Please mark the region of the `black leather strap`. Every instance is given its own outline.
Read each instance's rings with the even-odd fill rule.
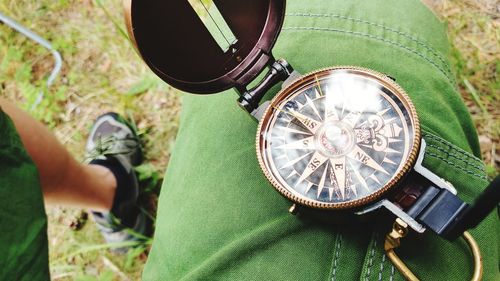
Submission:
[[[485,218],[498,203],[500,199],[500,177],[497,177],[476,200],[472,206],[464,202],[457,196],[446,189],[438,188],[431,182],[416,172],[412,172],[402,183],[403,187],[400,192],[396,194],[393,200],[395,204],[402,208],[405,212],[417,221],[444,238],[450,240],[454,240],[463,234],[463,232],[476,226]]]

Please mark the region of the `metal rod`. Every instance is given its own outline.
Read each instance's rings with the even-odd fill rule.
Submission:
[[[47,87],[50,87],[59,73],[62,67],[62,57],[60,53],[51,45],[51,43],[32,31],[28,29],[13,19],[7,16],[0,12],[0,22],[2,22],[8,26],[19,32],[25,36],[41,45],[50,51],[54,59],[55,63],[54,67],[49,76],[46,83]],[[43,99],[44,93],[41,91],[31,109],[32,110],[38,106]]]

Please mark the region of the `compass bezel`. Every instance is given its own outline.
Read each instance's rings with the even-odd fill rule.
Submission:
[[[280,91],[271,101],[259,123],[256,138],[256,150],[259,166],[268,180],[279,193],[290,200],[301,205],[317,209],[336,210],[341,210],[352,209],[364,206],[382,197],[395,187],[400,181],[413,167],[417,158],[421,140],[420,123],[415,107],[410,98],[402,88],[394,81],[386,75],[376,71],[362,67],[350,66],[337,66],[314,71],[302,76],[294,81],[288,86]],[[278,114],[274,108],[302,87],[315,80],[329,75],[337,71],[346,71],[374,79],[380,83],[394,94],[399,99],[406,109],[408,113],[413,126],[414,136],[408,153],[407,160],[402,166],[383,187],[364,197],[345,202],[327,203],[297,195],[288,190],[274,175],[270,166],[264,155],[267,148],[264,146],[266,142],[264,138],[266,133],[269,129],[270,122],[274,114]]]

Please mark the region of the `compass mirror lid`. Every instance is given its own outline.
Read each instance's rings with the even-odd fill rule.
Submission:
[[[204,0],[126,0],[126,16],[129,33],[143,59],[154,72],[167,83],[183,91],[201,94],[215,93],[234,87],[241,91],[269,64],[273,61],[271,51],[283,24],[285,8],[285,0],[214,0],[211,4]]]

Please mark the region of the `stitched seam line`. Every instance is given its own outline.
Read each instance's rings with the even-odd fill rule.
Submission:
[[[340,255],[340,251],[342,246],[342,236],[339,232],[336,238],[334,257],[331,274],[331,281],[335,281],[336,279],[337,269],[338,263],[338,259]]]
[[[394,265],[391,265],[391,274],[389,280],[389,281],[393,281],[394,279],[395,272],[395,268]]]
[[[369,261],[365,278],[366,281],[368,281],[370,277],[371,273],[371,269],[373,265],[373,260],[375,252],[375,249],[377,245],[377,235],[375,234],[373,239],[373,243],[371,248]]]
[[[435,140],[436,141],[452,149],[458,153],[475,161],[482,164],[482,160],[473,155],[459,147],[451,143],[432,133],[428,132],[423,132],[424,136],[424,137]]]
[[[460,170],[476,177],[485,181],[488,181],[487,177],[484,175],[476,173],[456,164],[441,156],[431,152],[426,152],[425,154],[426,156],[430,156],[441,160],[450,165]]]
[[[455,85],[454,79],[449,76],[448,75],[445,70],[444,70],[436,63],[423,54],[413,49],[399,43],[377,36],[360,32],[342,30],[338,29],[328,28],[306,27],[287,27],[282,29],[283,31],[290,30],[304,30],[323,31],[336,32],[350,34],[369,38],[373,39],[392,45],[399,47],[412,53],[420,57],[432,65],[443,74],[451,85]]]
[[[382,257],[382,260],[380,264],[380,270],[378,276],[378,281],[381,281],[383,276],[384,265],[386,260],[386,256],[385,253]]]
[[[443,148],[439,146],[428,143],[427,146],[435,149],[442,152],[443,153],[448,157],[454,158],[457,160],[461,161],[467,165],[471,166],[477,169],[479,173],[480,172],[484,172],[484,167],[482,166],[476,165],[473,163],[468,162],[468,160],[461,157],[459,157],[463,155],[458,155],[453,153],[448,150],[446,150]]]
[[[344,16],[336,14],[325,14],[303,13],[291,13],[286,15],[289,16],[314,17],[322,18],[320,17],[327,18],[335,18],[347,20],[354,22],[366,24],[370,26],[379,27],[384,30],[392,32],[407,38],[415,42],[423,47],[427,50],[439,60],[445,67],[448,73],[452,74],[450,66],[446,61],[434,48],[430,47],[427,43],[422,41],[408,33],[386,26],[381,24],[368,21],[357,18],[347,17],[349,16]]]

